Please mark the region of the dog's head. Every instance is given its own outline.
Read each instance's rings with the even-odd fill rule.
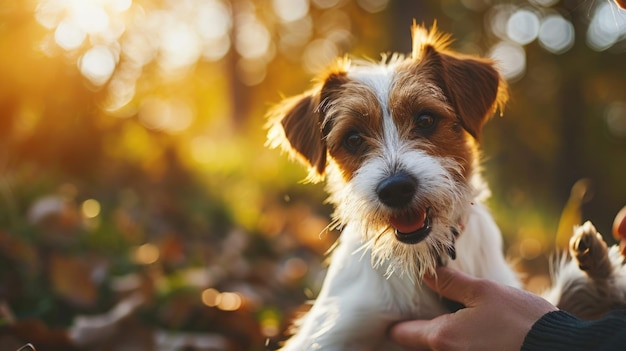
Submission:
[[[310,179],[316,181],[326,178],[331,200],[336,206],[336,220],[339,225],[358,225],[367,248],[371,247],[374,264],[391,261],[419,276],[433,269],[443,258],[455,256],[454,241],[461,231],[467,210],[474,198],[476,190],[472,183],[477,176],[477,145],[483,125],[506,98],[506,85],[490,61],[458,54],[448,49],[449,37],[435,30],[413,25],[413,50],[410,56],[393,55],[379,63],[353,63],[344,58],[337,60],[321,77],[312,89],[300,95],[285,100],[270,112],[269,144],[273,146],[280,146],[301,160],[310,169]]]

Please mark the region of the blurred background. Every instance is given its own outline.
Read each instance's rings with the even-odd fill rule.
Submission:
[[[430,25],[436,19],[441,30],[452,33],[454,50],[494,58],[509,82],[512,97],[502,118],[494,118],[486,127],[483,144],[485,174],[493,193],[489,203],[505,237],[506,252],[534,292],[547,287],[550,256],[568,237],[573,225],[591,219],[609,242],[613,217],[626,201],[626,12],[607,0],[456,0],[434,1],[363,0],[0,0],[0,350],[15,350],[29,341],[40,350],[273,350],[303,302],[315,296],[323,276],[322,258],[338,235],[325,230],[332,209],[324,203],[323,185],[301,184],[307,172],[276,151],[265,148],[264,113],[274,102],[307,89],[313,76],[339,54],[379,59],[381,52],[409,52],[411,21]]]

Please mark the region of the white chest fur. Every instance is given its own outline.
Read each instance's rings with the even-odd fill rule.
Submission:
[[[337,350],[348,351],[389,350],[391,346],[387,344],[386,332],[391,323],[412,318],[430,318],[448,312],[437,295],[414,279],[398,273],[385,277],[386,267],[382,266],[375,268],[371,266],[370,252],[358,251],[361,246],[361,235],[348,225],[343,232],[338,246],[333,253],[330,266],[321,291],[311,310],[298,323],[298,333],[285,344],[284,350],[320,350],[324,351]],[[499,230],[485,207],[477,202],[471,207],[466,228],[457,241],[457,259],[449,262],[450,266],[475,276],[492,279],[505,284],[518,287],[520,283],[514,273],[506,263],[502,253],[502,242]]]

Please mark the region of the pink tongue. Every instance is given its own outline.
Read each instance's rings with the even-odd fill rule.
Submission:
[[[399,216],[390,218],[390,223],[401,235],[402,233],[406,234],[414,232],[422,228],[424,225],[426,218],[426,212],[421,210],[419,212],[412,214],[406,214]]]

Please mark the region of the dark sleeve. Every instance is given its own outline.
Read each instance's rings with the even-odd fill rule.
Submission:
[[[626,310],[615,310],[600,320],[590,321],[582,320],[564,311],[556,311],[547,313],[534,324],[525,338],[521,351],[565,350],[572,351],[582,350],[609,351],[626,349]]]

